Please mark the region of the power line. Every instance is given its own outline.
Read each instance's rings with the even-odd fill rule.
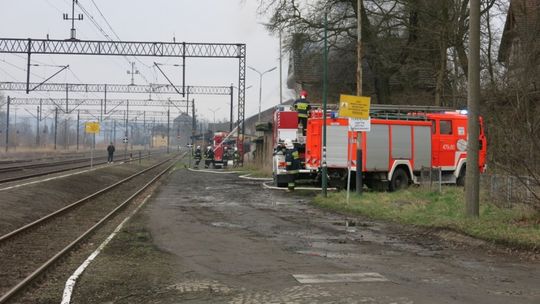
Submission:
[[[60,13],[62,14],[63,12],[55,5],[48,0],[45,0],[46,2]]]
[[[101,16],[109,28],[116,38],[117,39],[120,41],[122,40],[113,28],[98,6],[94,0],[91,0],[91,1],[98,11],[98,12]],[[136,57],[134,57],[137,61],[147,68],[149,69],[153,68],[151,66],[146,64]],[[144,75],[140,75],[144,78],[145,78]],[[148,84],[148,80],[145,79],[145,80]]]
[[[82,4],[77,2],[77,4],[82,11],[87,15],[88,15],[91,21],[106,39],[110,41],[114,41],[106,31],[99,25],[97,21],[94,17]],[[115,36],[118,40],[119,41],[121,41],[121,39],[116,33],[110,24],[101,12],[101,10],[99,9],[94,1],[92,1],[94,5],[98,10],[100,14]],[[148,68],[152,68],[151,67],[143,62],[138,58],[134,57],[135,61],[136,60],[144,66]],[[140,74],[144,81],[149,84],[150,83],[143,73]],[[131,65],[131,62],[127,56],[123,56],[129,65]]]
[[[9,76],[16,81],[18,80],[11,74],[5,70],[1,67],[0,66],[0,70],[4,72],[5,74]]]
[[[120,40],[121,40],[120,38],[114,30],[106,18],[101,11],[97,5],[94,0],[91,0],[91,1],[94,5],[105,22],[109,28],[119,41]]]
[[[4,59],[0,59],[0,61],[1,61],[13,67],[26,73],[27,71],[27,70],[16,65],[9,62]],[[45,78],[32,72],[29,73],[43,80]]]

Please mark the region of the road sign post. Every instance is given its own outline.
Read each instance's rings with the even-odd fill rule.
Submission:
[[[91,156],[90,163],[90,167],[93,168],[93,162],[95,146],[95,138],[96,134],[100,132],[100,126],[99,122],[86,122],[85,125],[85,132],[93,135],[92,138]]]
[[[369,114],[371,99],[370,97],[346,95],[340,95],[339,116],[345,117],[349,117],[349,130],[355,132],[357,136],[356,171],[356,190],[357,194],[361,195],[363,186],[362,175],[363,162],[362,141],[361,132],[369,132],[371,127]],[[350,182],[352,170],[352,152],[349,150],[348,157],[347,195],[347,203],[349,203],[350,197]],[[348,142],[350,144],[349,139]]]

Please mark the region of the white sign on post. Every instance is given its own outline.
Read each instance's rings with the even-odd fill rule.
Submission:
[[[349,118],[349,129],[350,131],[361,132],[370,132],[371,127],[371,123],[370,118],[366,119],[363,119]]]

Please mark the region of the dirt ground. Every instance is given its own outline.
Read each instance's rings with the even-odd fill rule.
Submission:
[[[540,303],[540,263],[507,253],[482,242],[463,242],[461,238],[450,235],[455,241],[441,239],[446,233],[419,233],[414,229],[358,218],[351,218],[323,211],[310,205],[310,196],[263,189],[260,181],[248,181],[229,174],[217,174],[177,170],[164,183],[142,211],[85,272],[76,286],[73,303],[395,303]]]
[[[143,165],[134,164],[104,166],[99,169],[71,176],[67,178],[52,179],[48,181],[29,185],[22,187],[4,190],[2,189],[18,183],[29,183],[25,181],[0,185],[0,229],[0,235],[2,235],[42,217],[90,194],[116,182],[137,172],[148,166],[146,161]],[[61,175],[74,173],[77,171],[68,171],[70,172],[41,177],[40,179]]]

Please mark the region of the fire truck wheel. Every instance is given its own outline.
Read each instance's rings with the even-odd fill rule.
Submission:
[[[456,185],[461,187],[465,186],[465,176],[466,168],[467,167],[463,166],[458,177],[456,181]]]
[[[288,186],[288,183],[286,182],[281,181],[274,173],[273,175],[273,182],[274,186],[278,187],[283,188]]]
[[[395,191],[407,188],[409,185],[409,178],[406,172],[401,168],[397,168],[394,172],[389,187],[390,187],[390,191]]]

